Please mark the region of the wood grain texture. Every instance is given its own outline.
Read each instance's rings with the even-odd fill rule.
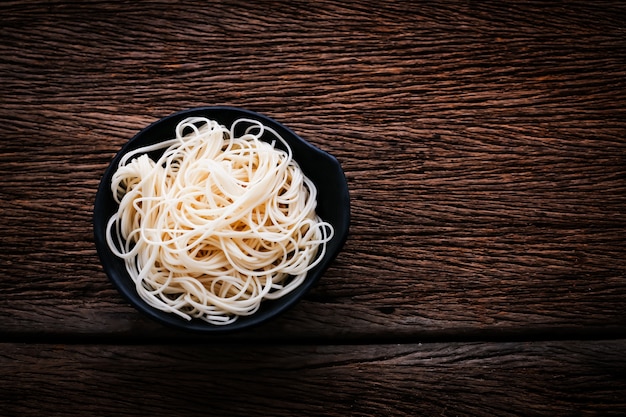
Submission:
[[[548,334],[624,336],[626,323],[626,9],[617,2],[506,5],[498,2],[432,2],[426,5],[409,2],[212,2],[203,7],[184,2],[6,2],[0,3],[0,121],[3,126],[0,143],[0,336],[18,339],[40,335],[118,337],[180,336],[144,319],[123,301],[103,275],[92,241],[91,210],[100,176],[117,150],[143,126],[169,113],[199,105],[228,104],[258,110],[287,124],[307,140],[336,156],[344,167],[351,191],[353,222],[346,248],[309,297],[279,320],[237,338],[350,339],[380,338],[531,337]]]
[[[587,342],[572,341],[556,342],[372,345],[362,346],[328,345],[205,346],[67,345],[2,345],[0,357],[0,398],[5,416],[37,415],[58,416],[110,415],[123,416],[167,415],[176,416],[204,414],[238,416],[261,415],[284,416],[495,416],[618,416],[626,410],[626,342],[618,340]]]
[[[77,2],[53,1],[0,1],[0,341],[0,416],[172,415],[501,416],[617,416],[626,413],[626,33],[626,5],[619,2],[409,2],[208,1]],[[216,338],[177,332],[147,320],[127,304],[108,281],[98,261],[92,234],[92,208],[100,178],[115,153],[141,128],[163,116],[190,107],[223,104],[250,108],[283,122],[313,144],[337,156],[345,171],[352,199],[352,225],[345,249],[307,298],[276,320],[252,330]]]

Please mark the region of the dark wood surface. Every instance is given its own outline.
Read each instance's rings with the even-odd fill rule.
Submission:
[[[282,415],[391,416],[626,415],[626,5],[620,2],[523,3],[477,2],[362,2],[123,2],[1,2],[0,12],[0,415]],[[91,218],[96,189],[108,163],[124,143],[145,125],[179,110],[203,105],[233,105],[261,112],[286,124],[310,142],[337,157],[345,170],[352,202],[352,224],[345,248],[312,292],[285,315],[261,327],[217,337],[182,333],[150,321],[127,304],[104,275],[94,247]]]

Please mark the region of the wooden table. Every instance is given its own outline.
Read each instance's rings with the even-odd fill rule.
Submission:
[[[296,416],[417,416],[618,415],[626,413],[626,5],[622,2],[524,3],[478,2],[264,1],[195,2],[0,2],[0,415],[39,416],[167,415]],[[142,127],[175,111],[204,105],[232,105],[261,112],[288,125],[308,141],[337,157],[346,172],[352,201],[352,224],[345,248],[309,296],[283,316],[263,326],[224,336],[205,336],[175,331],[150,320],[129,306],[105,276],[93,245],[92,208],[99,180],[115,153]]]

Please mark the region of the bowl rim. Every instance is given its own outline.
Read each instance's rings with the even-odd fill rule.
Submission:
[[[339,161],[332,155],[324,151],[305,140],[285,125],[263,114],[247,109],[230,106],[199,106],[175,112],[152,122],[138,131],[121,147],[110,161],[100,180],[94,203],[92,220],[96,248],[101,265],[109,280],[123,296],[134,308],[150,318],[169,327],[200,333],[225,333],[260,325],[281,315],[305,296],[327,270],[342,249],[348,237],[350,222],[350,202],[347,179]],[[277,300],[263,300],[261,310],[248,316],[241,316],[233,323],[226,325],[215,325],[199,319],[186,320],[174,314],[161,311],[150,306],[137,295],[134,284],[128,276],[124,265],[121,275],[119,270],[124,261],[112,254],[108,248],[105,236],[106,224],[117,205],[112,198],[110,187],[111,178],[124,154],[145,144],[158,142],[168,139],[155,134],[159,139],[150,141],[149,136],[154,130],[167,123],[177,123],[187,117],[198,116],[211,117],[205,114],[215,114],[222,112],[236,114],[235,119],[246,117],[257,120],[277,130],[289,144],[294,152],[294,160],[300,164],[294,149],[294,142],[299,149],[298,154],[307,153],[327,162],[336,171],[331,174],[337,182],[338,210],[339,215],[334,226],[334,235],[328,245],[332,245],[332,251],[328,248],[323,260],[315,267],[308,272],[305,281],[290,293]],[[107,210],[112,200],[114,209]],[[316,183],[319,193],[321,184]],[[116,269],[112,263],[118,264]],[[126,278],[129,282],[123,283]],[[220,123],[225,124],[215,118]]]

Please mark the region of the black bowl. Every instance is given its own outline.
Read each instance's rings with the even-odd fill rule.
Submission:
[[[223,332],[246,328],[266,321],[282,313],[305,295],[327,269],[342,248],[348,235],[350,216],[349,194],[346,179],[339,163],[334,157],[308,143],[292,131],[269,117],[247,110],[231,107],[220,106],[194,108],[170,115],[144,128],[127,143],[114,158],[104,174],[97,192],[94,210],[94,230],[96,247],[105,272],[116,287],[129,301],[135,308],[161,323],[183,329],[202,332]],[[249,316],[241,316],[234,323],[226,325],[213,325],[199,319],[186,320],[174,314],[161,311],[146,304],[136,292],[134,283],[129,276],[124,263],[109,250],[105,236],[107,220],[117,211],[118,206],[113,198],[110,188],[112,176],[124,154],[140,147],[170,139],[174,136],[175,127],[181,120],[195,116],[206,117],[228,127],[237,119],[243,117],[258,120],[277,131],[286,141],[293,151],[293,156],[303,171],[314,183],[318,190],[317,214],[334,227],[334,236],[327,246],[327,250],[320,263],[310,270],[305,281],[296,289],[277,300],[264,300],[257,312]]]

